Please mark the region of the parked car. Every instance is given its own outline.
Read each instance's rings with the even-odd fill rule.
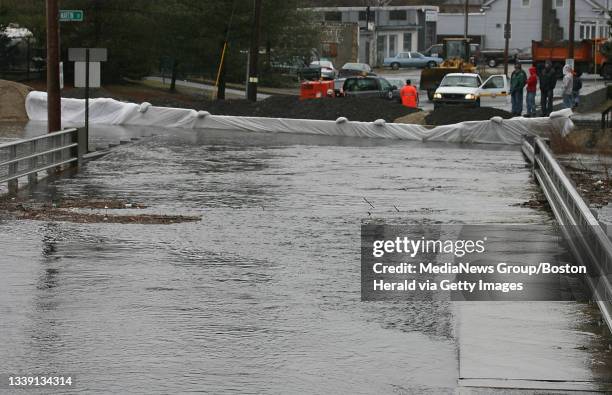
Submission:
[[[434,44],[426,50],[422,52],[423,55],[429,57],[438,57],[444,60],[443,48],[443,44]],[[480,45],[475,43],[470,43],[470,51],[471,55],[477,63],[481,59],[480,54]]]
[[[442,58],[443,56],[443,44],[434,44],[424,51],[423,50],[422,54],[429,57],[438,57]]]
[[[273,70],[285,74],[293,75],[297,75],[301,69],[307,67],[306,63],[300,57],[294,56],[295,57],[278,58],[270,62],[270,65]]]
[[[338,78],[344,78],[352,76],[364,76],[368,75],[371,76],[375,76],[376,74],[372,72],[371,68],[368,64],[362,63],[346,63],[341,68],[338,73]]]
[[[349,97],[378,97],[392,100],[399,98],[399,92],[396,85],[395,87],[384,78],[375,76],[369,76],[363,77],[350,77],[346,78],[343,84],[342,91],[343,95]]]
[[[504,63],[505,59],[505,54],[504,50],[500,49],[490,49],[486,50],[480,50],[480,60],[487,65],[492,68]],[[516,56],[519,51],[518,49],[510,49],[508,53],[508,59],[509,63],[514,63],[516,59]]]
[[[514,55],[514,62],[517,63],[533,63],[532,48],[530,45],[529,47],[519,48],[521,49],[516,49]]]
[[[315,61],[310,63],[309,67],[314,69],[319,68],[320,70],[320,74],[321,78],[326,79],[335,79],[337,71],[331,61],[323,60]]]
[[[485,106],[492,107],[504,107],[508,105],[510,100],[509,89],[509,81],[506,75],[492,75],[483,83],[479,74],[469,73],[450,73],[445,76],[440,85],[436,90],[433,97],[434,109],[444,105],[459,105],[475,107]]]
[[[384,58],[383,65],[385,67],[390,67],[394,70],[397,70],[401,67],[411,67],[422,68],[426,67],[431,68],[436,66],[441,63],[442,63],[443,59],[439,57],[435,57],[425,56],[418,52],[399,52],[396,56],[392,57]]]

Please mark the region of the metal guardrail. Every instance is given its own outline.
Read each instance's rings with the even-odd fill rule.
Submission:
[[[612,272],[612,242],[588,206],[577,191],[572,182],[555,159],[545,140],[537,137],[530,142],[526,137],[522,146],[522,151],[533,166],[533,173],[542,189],[553,212],[560,226],[562,233],[579,264],[584,265],[590,269],[591,276],[587,276],[587,282],[600,309],[608,328],[612,331],[612,287],[609,276]]]
[[[28,139],[14,141],[0,145],[0,184],[7,182],[10,195],[16,193],[18,188],[18,179],[27,176],[30,184],[37,183],[37,173],[67,165],[80,165],[83,157],[87,152],[86,136],[84,129],[68,129],[62,131],[51,133]]]
[[[602,130],[611,129],[612,127],[612,106],[610,106],[610,107],[603,111],[601,115],[601,128]]]

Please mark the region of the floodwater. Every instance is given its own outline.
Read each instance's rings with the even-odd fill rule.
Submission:
[[[549,224],[554,227],[549,213],[515,205],[531,199],[535,188],[517,147],[463,146],[386,140],[195,131],[161,131],[156,135],[112,149],[112,153],[89,164],[76,177],[59,179],[35,195],[40,198],[84,197],[129,199],[149,206],[147,213],[201,215],[201,222],[166,225],[89,224],[0,221],[1,256],[0,261],[0,373],[75,374],[77,390],[95,393],[179,393],[197,391],[212,393],[346,393],[435,394],[455,392],[462,378],[535,379],[521,376],[532,363],[549,379],[562,375],[564,380],[597,383],[608,367],[600,333],[589,324],[598,318],[592,306],[568,302],[512,303],[500,309],[493,303],[455,305],[449,302],[394,303],[360,302],[360,225],[363,220],[385,219],[391,222],[498,223]],[[564,335],[558,349],[550,346],[549,332]],[[470,324],[484,337],[482,343],[467,334]],[[508,359],[503,354],[520,349],[524,354]],[[530,339],[529,333],[549,328]]]

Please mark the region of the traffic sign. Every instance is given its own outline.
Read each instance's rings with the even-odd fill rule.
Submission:
[[[89,49],[89,62],[107,62],[107,48],[70,48],[68,50],[68,55],[69,61],[79,62],[83,62],[87,61],[86,57],[86,53],[87,49]]]
[[[83,10],[60,10],[59,13],[59,18],[60,22],[82,22],[84,18],[84,14]]]

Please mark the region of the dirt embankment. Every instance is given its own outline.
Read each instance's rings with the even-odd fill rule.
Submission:
[[[32,89],[29,87],[12,81],[0,80],[0,122],[24,122],[28,121],[28,118],[25,107],[25,100],[27,95]]]
[[[441,107],[435,110],[428,115],[425,120],[428,125],[445,125],[468,121],[477,121],[488,120],[493,117],[498,116],[504,119],[508,119],[512,117],[512,114],[506,111],[499,109],[488,107],[469,108],[448,106],[449,107]]]
[[[265,100],[254,102],[243,100],[231,100],[211,102],[204,105],[204,109],[215,115],[228,115],[285,118],[335,120],[339,117],[345,117],[352,121],[370,122],[379,119],[383,119],[388,122],[392,122],[396,119],[412,113],[419,110],[404,107],[399,102],[378,98],[334,98],[302,100],[294,96],[274,96]]]

